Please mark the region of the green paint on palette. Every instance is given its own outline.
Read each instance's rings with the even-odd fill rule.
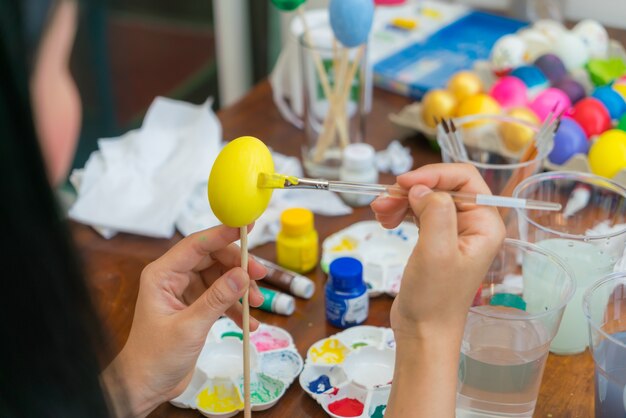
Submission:
[[[355,349],[361,347],[367,346],[369,344],[362,342],[359,342],[352,344],[352,348]]]
[[[221,336],[222,339],[230,337],[238,338],[239,340],[243,340],[243,335],[241,332],[235,331],[227,331],[229,332],[224,332]]]
[[[281,10],[286,11],[292,11],[296,9],[302,4],[306,1],[304,0],[271,0],[275,7],[276,7]]]
[[[279,380],[274,379],[262,373],[259,373],[256,380],[251,382],[251,404],[264,404],[276,399],[281,395],[284,389],[284,384]],[[243,387],[241,387],[242,392],[243,394]]]
[[[386,405],[380,405],[376,407],[373,413],[370,417],[373,418],[383,418],[384,416],[384,412],[386,408]]]

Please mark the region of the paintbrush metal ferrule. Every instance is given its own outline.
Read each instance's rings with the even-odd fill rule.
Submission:
[[[329,181],[323,180],[303,178],[299,178],[297,184],[290,184],[289,186],[285,186],[286,188],[299,189],[308,189],[325,190],[329,190]]]

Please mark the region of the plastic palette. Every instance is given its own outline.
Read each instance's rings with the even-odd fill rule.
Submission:
[[[341,230],[325,239],[322,246],[322,268],[326,273],[330,264],[334,259],[347,256],[359,259],[363,264],[363,275],[368,288],[369,297],[377,296],[385,293],[395,296],[399,290],[401,278],[407,261],[418,239],[418,228],[414,223],[404,222],[392,230],[385,229],[377,221],[362,221],[354,224],[345,229]]]
[[[320,404],[327,414],[335,418],[354,417],[382,418],[388,402],[395,363],[395,342],[392,330],[387,328],[368,326],[357,326],[316,342],[309,348],[304,368],[299,378],[300,387]]]
[[[243,389],[243,332],[231,319],[223,318],[214,323],[199,357],[190,383],[181,395],[170,402],[177,407],[198,409],[204,416],[225,418],[233,416],[244,408]],[[276,404],[302,369],[303,361],[295,347],[291,335],[282,328],[261,324],[258,330],[250,334],[251,346],[250,352],[251,376],[251,410],[258,411],[268,409]]]

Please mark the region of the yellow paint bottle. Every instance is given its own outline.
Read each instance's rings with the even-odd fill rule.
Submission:
[[[281,225],[281,229],[277,237],[277,261],[279,265],[287,269],[300,273],[305,273],[313,269],[316,265],[318,261],[318,236],[317,232],[314,228],[313,216],[312,212],[307,209],[301,208],[290,208],[283,212],[280,219]]]

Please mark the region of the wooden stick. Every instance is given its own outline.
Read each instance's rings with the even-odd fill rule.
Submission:
[[[250,324],[249,301],[249,287],[248,287],[243,297],[242,303],[243,307],[243,318],[242,322],[243,332],[243,362],[244,384],[244,418],[251,418],[251,399],[250,376]],[[240,230],[241,258],[241,267],[244,271],[248,272],[248,251],[247,226],[242,226]]]

